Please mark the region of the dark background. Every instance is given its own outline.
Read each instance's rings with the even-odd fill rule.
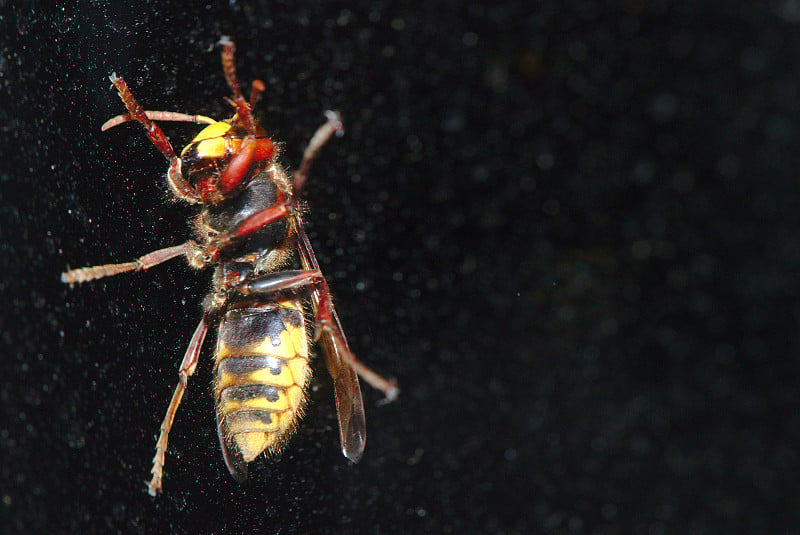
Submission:
[[[798,533],[800,410],[798,353],[800,236],[800,9],[794,0],[694,2],[590,0],[525,2],[313,2],[139,3],[75,2],[76,7],[48,8],[41,2],[0,2],[0,402],[0,532],[7,533],[691,533]],[[282,163],[294,167],[325,109],[341,110],[348,133],[324,149],[308,184],[309,229],[355,352],[379,371],[400,380],[400,401],[381,406],[379,394],[364,386],[369,434],[364,460],[354,467],[340,455],[330,380],[319,361],[307,416],[282,456],[253,463],[250,482],[240,486],[231,480],[220,456],[213,419],[209,342],[171,434],[162,496],[154,500],[145,493],[157,430],[175,383],[177,366],[197,321],[210,274],[194,272],[181,261],[71,289],[58,281],[64,268],[125,260],[188,239],[188,207],[166,201],[165,161],[133,124],[101,134],[100,124],[123,110],[106,77],[119,72],[145,107],[225,117],[230,113],[216,42],[223,33],[236,39],[240,79],[263,78],[269,87],[256,115],[283,147]],[[164,125],[178,150],[198,130],[192,125]]]

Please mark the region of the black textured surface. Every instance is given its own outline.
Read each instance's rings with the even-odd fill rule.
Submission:
[[[800,412],[798,402],[798,271],[800,267],[800,12],[793,0],[709,2],[589,1],[500,3],[456,2],[228,2],[199,7],[161,1],[122,7],[86,0],[64,9],[33,2],[0,2],[0,353],[0,530],[4,533],[798,533]],[[163,495],[154,500],[144,491],[157,430],[176,379],[175,369],[198,318],[209,274],[193,272],[180,262],[71,289],[58,282],[63,268],[123,260],[187,239],[187,207],[165,201],[164,162],[135,125],[100,133],[99,126],[123,108],[106,79],[113,70],[124,76],[141,102],[151,108],[225,116],[227,91],[214,44],[223,33],[237,40],[240,78],[262,77],[269,88],[256,114],[283,146],[282,162],[295,166],[324,109],[341,110],[348,133],[323,150],[308,185],[309,228],[355,351],[379,371],[397,377],[403,390],[398,403],[379,406],[380,396],[365,387],[369,438],[363,461],[354,467],[340,455],[330,383],[320,365],[307,417],[282,457],[253,463],[250,481],[240,486],[229,478],[217,445],[210,392],[210,343],[171,433]],[[168,125],[166,131],[179,148],[192,136],[193,127]]]

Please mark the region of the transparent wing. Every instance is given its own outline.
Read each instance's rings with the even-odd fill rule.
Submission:
[[[363,402],[359,383],[356,372],[348,363],[348,359],[343,352],[350,352],[347,348],[340,347],[332,333],[324,332],[320,336],[328,369],[333,379],[336,405],[338,417],[342,452],[347,458],[356,463],[360,460],[364,450],[366,439],[366,423]]]
[[[319,323],[320,315],[328,315],[325,327],[319,330],[319,338],[329,372],[333,380],[342,451],[345,457],[357,463],[363,454],[366,441],[366,421],[361,391],[357,374],[352,365],[354,359],[348,345],[337,314],[330,299],[327,282],[323,281],[319,289],[312,290],[312,300],[315,316]],[[295,213],[294,217],[301,263],[305,270],[319,270],[319,266],[299,217]]]

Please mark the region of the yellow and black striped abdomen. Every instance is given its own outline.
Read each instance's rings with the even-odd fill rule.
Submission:
[[[307,337],[301,301],[286,300],[278,303],[251,304],[244,308],[233,308],[225,312],[220,322],[216,354],[215,396],[221,433],[229,444],[237,448],[245,462],[249,462],[264,451],[272,452],[280,449],[302,411],[305,398],[304,390],[310,375]]]

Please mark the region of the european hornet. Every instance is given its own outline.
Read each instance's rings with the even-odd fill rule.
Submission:
[[[263,452],[274,453],[283,448],[302,414],[310,375],[307,306],[309,301],[315,320],[314,340],[318,340],[333,380],[342,451],[354,463],[362,457],[366,438],[365,416],[358,375],[393,401],[399,391],[395,383],[382,377],[357,360],[350,349],[331,298],[330,292],[302,223],[300,199],[311,165],[321,148],[333,134],[342,134],[342,123],[337,113],[326,112],[327,121],[317,129],[304,153],[298,170],[290,175],[277,163],[278,149],[255,120],[252,110],[266,86],[259,79],[253,82],[249,101],[245,100],[237,78],[233,42],[225,36],[220,41],[223,71],[233,96],[228,101],[236,112],[231,119],[219,121],[203,116],[142,109],[123,79],[115,74],[109,76],[128,112],[104,123],[102,131],[131,120],[143,124],[149,139],[170,163],[166,178],[173,197],[200,207],[193,226],[198,239],[152,252],[130,262],[73,269],[61,274],[62,281],[71,285],[131,271],[145,270],[181,255],[195,268],[215,266],[211,291],[203,301],[203,314],[179,367],[179,380],[160,428],[148,489],[153,497],[161,489],[168,435],[190,377],[194,372],[209,327],[217,325],[214,390],[218,434],[226,466],[235,479],[242,482],[247,476],[247,464]],[[207,124],[178,156],[156,121],[177,121]],[[285,269],[296,249],[301,269]]]

